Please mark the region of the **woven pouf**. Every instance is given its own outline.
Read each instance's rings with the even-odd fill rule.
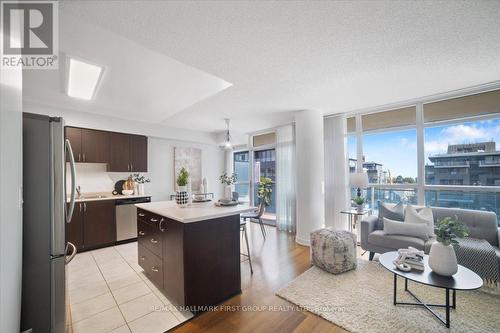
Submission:
[[[317,230],[312,232],[310,236],[311,238],[311,260],[314,265],[334,274],[342,273],[356,268],[357,264],[357,245],[356,247],[357,238],[355,234],[344,230],[334,230],[331,228]]]

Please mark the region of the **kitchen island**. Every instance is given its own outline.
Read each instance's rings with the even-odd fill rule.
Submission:
[[[206,307],[218,304],[241,292],[240,257],[240,214],[255,209],[247,205],[241,205],[230,207],[216,207],[213,202],[205,203],[195,203],[182,209],[173,201],[137,204],[138,250],[138,262],[145,274],[169,299],[193,312],[205,311]]]

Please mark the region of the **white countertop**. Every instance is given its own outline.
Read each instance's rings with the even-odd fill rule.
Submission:
[[[133,198],[150,197],[150,195],[114,195],[111,193],[106,193],[108,192],[104,193],[85,193],[80,197],[76,196],[75,202],[101,201],[104,200],[113,200],[124,199]],[[68,197],[66,202],[70,202],[70,198]]]
[[[189,206],[182,208],[177,205],[175,201],[163,201],[158,202],[135,204],[135,206],[158,215],[166,217],[184,223],[196,222],[211,219],[235,215],[255,210],[256,208],[252,207],[247,204],[241,204],[236,206],[222,207],[218,207],[214,205],[214,202],[194,203]]]

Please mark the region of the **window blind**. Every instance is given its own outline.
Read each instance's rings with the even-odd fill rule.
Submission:
[[[497,90],[488,92],[457,98],[442,101],[424,104],[424,122],[428,123],[433,122],[450,120],[470,117],[498,113],[500,113],[500,90]]]

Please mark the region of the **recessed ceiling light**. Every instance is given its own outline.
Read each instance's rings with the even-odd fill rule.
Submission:
[[[69,57],[68,74],[68,79],[67,92],[68,96],[86,100],[91,100],[94,96],[96,92],[96,89],[102,75],[104,68],[100,66],[92,64]]]

